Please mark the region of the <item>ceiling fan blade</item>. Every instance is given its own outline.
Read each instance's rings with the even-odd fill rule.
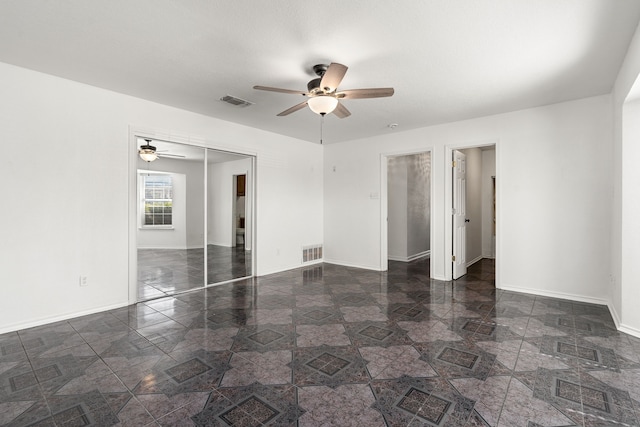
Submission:
[[[172,154],[168,153],[156,152],[158,155],[158,157],[163,157],[180,158],[184,158],[187,156],[181,155]]]
[[[342,119],[347,117],[351,115],[351,113],[342,103],[338,103],[338,104],[334,110],[333,113],[334,114],[338,117]]]
[[[389,97],[394,94],[394,88],[369,88],[367,89],[359,89],[345,90],[340,92],[336,94],[339,99],[359,99],[370,98]]]
[[[276,115],[279,116],[285,116],[297,111],[303,108],[307,105],[307,101],[305,101],[292,107]]]
[[[307,93],[303,91],[286,89],[271,87],[263,86],[255,85],[257,86],[253,86],[253,88],[259,90],[276,92],[292,94],[307,95]]]
[[[344,65],[337,63],[331,63],[324,74],[321,80],[320,88],[330,93],[335,91],[344,77],[347,71],[348,67]]]

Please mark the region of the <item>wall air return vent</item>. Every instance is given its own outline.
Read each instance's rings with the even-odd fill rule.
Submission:
[[[238,107],[247,107],[253,105],[253,103],[230,95],[226,95],[219,99],[222,101]]]
[[[321,260],[323,256],[323,249],[321,244],[317,245],[305,246],[302,249],[302,259],[303,263],[314,261]]]

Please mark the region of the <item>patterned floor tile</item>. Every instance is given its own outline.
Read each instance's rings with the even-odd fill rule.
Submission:
[[[557,406],[545,400],[534,397],[534,392],[520,381],[513,377],[509,385],[504,404],[500,413],[498,423],[493,425],[502,427],[539,425],[546,426],[581,426],[583,422],[583,418],[580,411],[560,411]],[[567,408],[567,405],[561,405],[560,408]]]
[[[365,305],[363,306],[350,306],[340,307],[343,317],[346,322],[359,322],[367,320],[372,321],[387,321],[388,317],[381,310],[378,306],[372,305]]]
[[[47,420],[52,421],[50,409],[46,402],[45,398],[36,386],[31,388],[27,394],[23,392],[18,394],[3,392],[0,396],[0,425],[23,426],[27,426],[41,422],[46,426]]]
[[[401,328],[397,325],[391,322],[380,322],[367,321],[366,322],[345,323],[346,332],[355,346],[359,347],[364,346],[378,346],[385,347],[393,345],[410,345],[412,341],[405,330]]]
[[[0,424],[17,425],[183,425],[279,425],[500,426],[561,426],[640,425],[640,340],[616,331],[608,307],[494,289],[495,271],[493,260],[483,260],[469,267],[467,275],[449,283],[431,279],[425,259],[406,263],[390,261],[387,273],[328,264],[322,264],[217,286],[25,330],[0,335]],[[178,289],[180,283],[154,283],[160,296]],[[189,272],[182,273],[188,286]]]
[[[293,317],[295,325],[315,324],[315,325],[343,323],[344,322],[342,314],[339,310],[332,307],[318,306],[311,306],[309,307],[297,308],[293,310]]]
[[[415,420],[424,425],[437,426],[464,426],[471,415],[475,402],[463,396],[445,381],[441,379],[424,379],[405,376],[395,380],[377,380],[370,383],[376,397],[376,402],[373,407],[382,413],[387,423],[394,426],[409,425]]]
[[[245,352],[233,354],[230,363],[231,369],[226,371],[220,385],[224,387],[246,386],[256,382],[266,385],[271,384],[286,384],[292,382],[292,370],[290,366],[292,359],[292,352],[288,350],[280,350],[261,353],[257,352]]]
[[[240,329],[235,338],[232,347],[232,351],[236,352],[251,351],[258,351],[289,350],[293,349],[295,341],[293,325],[260,325],[258,326],[246,326]]]
[[[333,307],[333,300],[331,295],[325,294],[315,294],[311,295],[296,295],[296,307],[300,308],[313,307]]]
[[[415,347],[422,355],[423,360],[427,362],[437,371],[439,375],[446,378],[469,377],[481,379],[486,379],[496,359],[495,355],[487,352],[467,341],[457,341],[453,342],[445,341],[436,341],[429,344],[416,344]]]
[[[461,394],[476,401],[474,408],[486,423],[493,426],[497,425],[500,414],[511,378],[510,376],[492,376],[484,380],[472,378],[451,379],[450,382]]]
[[[247,320],[247,325],[255,325],[278,324],[292,324],[292,309],[257,309],[252,312],[252,316]]]
[[[382,427],[386,425],[381,413],[372,408],[375,398],[369,386],[365,384],[346,384],[333,389],[323,386],[314,386],[302,387],[298,389],[298,402],[304,413],[300,416],[298,423],[299,427],[329,425],[350,426],[357,427],[361,426]]]
[[[370,379],[365,366],[365,362],[355,347],[347,346],[336,347],[326,346],[309,348],[299,348],[294,351],[294,358],[292,365],[294,372],[294,383],[299,386],[312,385],[324,385],[333,388],[346,383],[367,383]]]
[[[336,346],[351,345],[352,343],[347,334],[343,324],[327,324],[325,325],[300,325],[296,326],[296,344],[298,348],[305,347],[315,347],[323,345]]]
[[[211,393],[200,393],[195,396],[191,396],[192,398],[187,403],[159,418],[157,420],[158,425],[170,427],[177,426],[193,426],[196,424],[190,419],[195,415],[202,412]]]
[[[296,402],[296,396],[295,387],[274,385],[268,386],[256,383],[244,387],[224,388],[212,393],[203,410],[191,417],[196,426],[223,425],[254,426],[267,425],[295,425],[296,420],[305,412]]]
[[[79,395],[65,396],[51,396],[47,398],[47,402],[51,410],[53,419],[57,425],[74,425],[78,426],[101,425],[107,426],[117,424],[119,420],[104,397],[96,390]]]
[[[593,421],[598,418],[610,423],[618,424],[637,425],[638,421],[633,409],[633,405],[628,392],[610,386],[590,376],[573,371],[561,370],[547,370],[541,367],[537,373],[533,397],[558,407],[567,408],[577,413],[584,414],[585,423],[592,425]]]
[[[527,340],[523,340],[520,351],[518,356],[515,371],[517,372],[530,371],[534,371],[541,367],[549,369],[569,369],[571,366],[566,359],[559,357],[554,357],[554,355],[546,354],[541,351],[541,345],[532,343]]]
[[[437,375],[436,373],[427,362],[420,360],[421,356],[419,352],[409,345],[403,345],[399,346],[379,347],[360,347],[359,351],[363,358],[365,359],[370,376],[374,379],[388,379],[399,378],[405,375],[415,377],[432,377]]]
[[[230,367],[228,363],[231,357],[231,352],[209,352],[200,350],[184,356],[179,360],[167,358],[153,366],[150,371],[140,382],[133,391],[136,396],[148,394],[156,394],[160,393],[170,396],[192,392],[204,392],[214,390],[218,385],[224,374]]]
[[[451,331],[449,326],[439,320],[428,320],[430,321],[412,322],[400,321],[397,323],[399,327],[407,331],[408,336],[416,343],[421,343],[437,341],[451,341],[462,340],[463,338],[455,332]]]
[[[608,369],[616,371],[619,370],[616,356],[613,350],[596,345],[584,340],[580,339],[565,337],[553,337],[545,336],[540,347],[541,353],[546,354],[561,360],[566,364],[572,366],[579,366],[585,369]]]
[[[505,366],[508,370],[514,370],[519,356],[522,345],[522,340],[518,339],[513,340],[507,340],[499,342],[489,341],[483,341],[475,342],[476,345],[487,352],[496,355],[496,360]]]
[[[222,351],[231,349],[234,339],[238,332],[238,328],[230,327],[212,329],[208,328],[191,328],[179,331],[177,333],[164,337],[165,339],[161,341],[154,341],[155,346],[174,357],[178,357],[182,353],[189,353],[197,350],[214,351]]]
[[[385,306],[383,311],[391,321],[397,322],[400,321],[412,321],[416,322],[429,320],[432,319],[432,315],[427,308],[420,304],[412,303],[404,304],[406,303],[393,303]]]

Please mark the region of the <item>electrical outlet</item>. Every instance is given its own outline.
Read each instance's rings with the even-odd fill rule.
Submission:
[[[80,276],[79,281],[79,285],[80,287],[84,287],[88,286],[88,283],[87,276]]]

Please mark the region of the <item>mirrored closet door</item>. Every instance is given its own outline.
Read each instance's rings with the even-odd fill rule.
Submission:
[[[137,300],[142,301],[180,293],[205,286],[252,275],[252,184],[253,157],[223,152],[177,143],[154,140],[150,143],[156,148],[157,158],[150,162],[137,158],[137,204],[136,208],[137,228]],[[147,143],[144,139],[138,139],[139,146]]]
[[[207,202],[207,280],[209,284],[218,283],[241,277],[247,277],[252,275],[252,214],[253,210],[251,204],[253,191],[251,186],[253,157],[232,154],[207,150],[207,179],[208,183]]]

